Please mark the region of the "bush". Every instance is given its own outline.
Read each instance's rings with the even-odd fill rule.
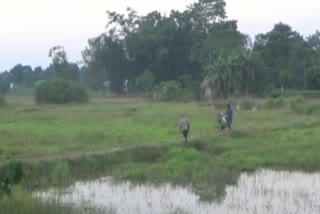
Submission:
[[[299,95],[299,96],[292,97],[290,100],[290,105],[297,103],[302,103],[306,102],[305,98],[303,96]]]
[[[36,98],[37,103],[42,103],[61,104],[75,102],[79,103],[83,103],[88,101],[88,97],[86,91],[79,85],[72,84],[66,81],[62,80],[52,80],[50,81],[46,81],[39,85],[36,89],[35,100]]]
[[[242,99],[241,99],[239,103],[241,108],[241,110],[252,110],[254,108],[255,104],[255,100],[252,98],[247,97]]]
[[[268,98],[264,103],[263,107],[266,109],[272,109],[274,106],[274,99],[272,98]]]
[[[294,112],[298,114],[303,114],[310,115],[314,113],[318,110],[320,106],[316,104],[299,103],[291,103],[290,105],[290,109]]]
[[[313,67],[306,70],[305,75],[305,83],[308,89],[320,89],[320,66],[316,66],[318,67]]]
[[[172,101],[180,101],[182,97],[181,97],[183,93],[182,85],[177,81],[170,81],[168,82],[164,82],[162,83],[154,89],[154,93],[153,94],[155,99],[159,101],[163,101],[167,102]]]
[[[269,94],[270,97],[273,98],[278,98],[282,96],[283,96],[282,91],[280,90],[272,90]]]
[[[314,113],[318,110],[320,106],[317,104],[310,104],[306,103],[305,99],[303,97],[299,96],[296,97],[291,99],[290,102],[290,109],[294,112],[300,114],[305,114],[309,115]]]
[[[12,185],[16,185],[17,184],[22,180],[23,176],[23,172],[22,168],[21,163],[16,161],[13,161],[8,164],[1,167],[0,170],[0,199],[4,196],[6,195],[10,195]]]
[[[271,98],[268,98],[263,105],[263,108],[265,109],[272,110],[270,109],[280,108],[284,106],[285,105],[285,101],[284,97],[280,97],[275,99]]]
[[[147,70],[141,74],[140,75],[136,77],[136,84],[139,89],[145,92],[150,91],[154,86],[154,77],[153,73]]]
[[[275,108],[279,108],[284,107],[285,103],[285,98],[283,97],[279,97],[275,99],[274,100],[274,106]]]

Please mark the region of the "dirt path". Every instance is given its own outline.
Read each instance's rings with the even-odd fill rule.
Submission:
[[[115,148],[108,150],[93,151],[85,152],[78,152],[67,154],[44,156],[33,157],[27,158],[20,158],[4,159],[4,158],[0,156],[0,167],[8,163],[13,160],[18,161],[25,163],[44,163],[60,161],[75,160],[77,160],[94,156],[101,156],[110,154],[114,154],[115,155],[119,153],[133,150],[138,149],[144,149],[142,148],[149,149],[157,149],[176,145],[181,145],[183,144],[175,143],[165,143],[163,144],[144,145],[138,146],[133,146],[125,148]]]

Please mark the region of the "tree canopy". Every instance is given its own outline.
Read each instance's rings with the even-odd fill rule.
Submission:
[[[69,62],[65,50],[60,46],[53,47],[50,51],[49,55],[53,61],[46,70],[39,67],[34,69],[29,66],[17,65],[9,71],[0,74],[0,89],[4,92],[11,82],[31,88],[38,80],[58,78],[73,82],[80,82],[91,89],[98,90],[104,89],[107,81],[111,92],[122,93],[125,83],[133,91],[148,91],[164,82],[179,81],[184,88],[190,90],[198,90],[203,79],[210,79],[216,95],[226,97],[235,93],[244,94],[262,94],[276,88],[319,89],[320,35],[319,31],[305,38],[286,24],[281,22],[277,23],[270,32],[256,35],[253,44],[250,37],[238,30],[237,21],[228,19],[225,8],[225,0],[201,0],[188,6],[186,10],[181,12],[173,10],[167,15],[154,11],[143,16],[139,15],[134,9],[130,8],[123,14],[111,11],[106,12],[107,17],[106,30],[94,38],[89,39],[88,44],[82,53],[84,65],[81,67],[76,63]]]

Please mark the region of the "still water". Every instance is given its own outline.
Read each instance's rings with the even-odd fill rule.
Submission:
[[[268,170],[261,170],[251,174],[243,173],[235,186],[227,186],[224,191],[223,198],[219,200],[208,200],[202,201],[200,193],[191,186],[173,186],[169,184],[157,185],[148,184],[138,185],[127,182],[118,183],[109,178],[104,178],[90,182],[78,182],[62,191],[52,190],[45,192],[36,193],[35,195],[45,200],[59,200],[68,205],[78,207],[84,205],[95,208],[108,209],[112,208],[114,213],[125,214],[148,214],[177,213],[212,214],[217,213],[222,214],[233,213],[242,214],[253,213],[262,214],[266,213],[279,214],[303,213],[320,214],[320,173],[308,174],[297,172],[279,172]]]

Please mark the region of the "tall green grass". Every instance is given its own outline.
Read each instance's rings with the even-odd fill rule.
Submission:
[[[32,195],[28,192],[24,190],[20,187],[14,187],[11,195],[0,198],[0,213],[3,214],[90,214],[116,214],[116,211],[110,207],[103,209],[93,208],[88,205],[84,203],[77,207],[74,207],[69,205],[65,205],[58,199],[45,201]]]
[[[318,102],[295,98],[279,100],[273,100],[272,108],[258,108],[258,111],[239,111],[235,114],[232,132],[221,132],[214,129],[217,110],[211,105],[201,106],[196,103],[151,103],[133,99],[109,100],[98,99],[85,106],[71,105],[61,106],[51,105],[37,106],[26,100],[19,104],[16,97],[8,99],[8,105],[0,110],[0,165],[5,166],[9,162],[17,159],[22,162],[23,176],[21,185],[28,189],[67,185],[78,179],[83,180],[109,175],[119,179],[128,179],[139,182],[145,181],[157,183],[169,182],[177,184],[188,185],[192,184],[194,191],[198,193],[203,200],[223,200],[226,185],[235,184],[242,171],[250,171],[262,168],[289,169],[319,171],[320,131],[319,111],[315,110],[296,111],[302,106],[307,109],[318,105]],[[12,209],[17,205],[20,210],[11,213],[18,213],[24,210],[36,210],[47,209],[58,210],[62,208],[55,204],[44,204],[29,198],[27,202],[11,200],[7,198],[5,204]],[[180,117],[183,113],[187,115],[191,124],[191,136],[189,145],[184,145],[178,128]],[[257,103],[269,102],[264,100],[256,100]]]

